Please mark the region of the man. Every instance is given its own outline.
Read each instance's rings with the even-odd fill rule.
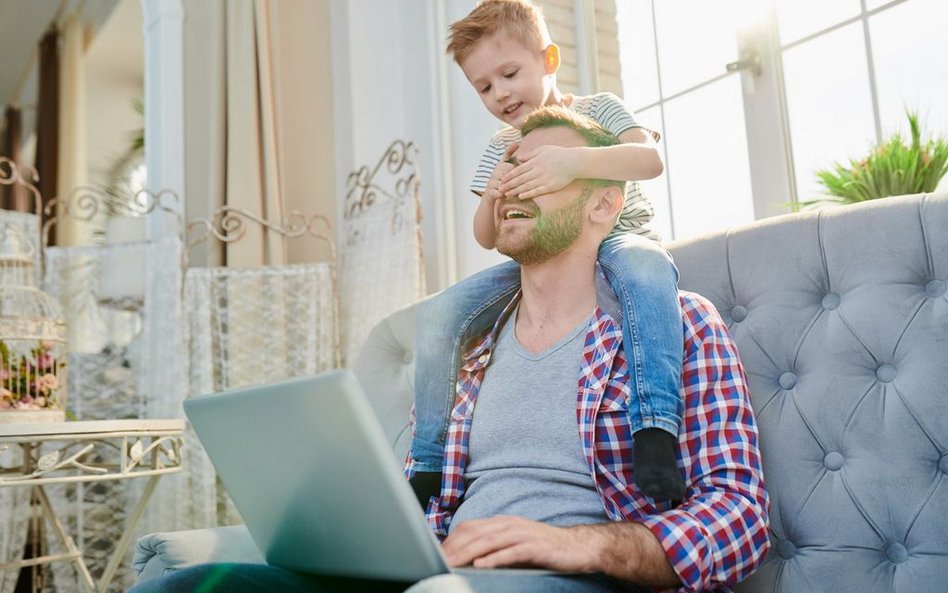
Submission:
[[[724,591],[754,571],[767,549],[768,503],[760,467],[756,428],[739,359],[726,328],[711,305],[696,294],[680,294],[685,342],[682,365],[685,408],[676,457],[689,491],[679,506],[647,499],[634,485],[628,412],[629,370],[622,348],[621,310],[596,264],[599,244],[614,225],[623,203],[623,182],[576,180],[559,190],[526,201],[507,197],[496,204],[497,249],[521,263],[521,288],[489,333],[464,357],[445,447],[445,464],[440,492],[427,502],[427,515],[451,566],[546,568],[568,574],[493,573],[437,576],[417,584],[409,590],[452,593],[549,592],[601,593],[676,588],[686,591]],[[271,566],[201,567],[179,573],[141,591],[328,591],[353,590],[354,582],[299,575]],[[608,145],[619,141],[592,121],[555,106],[536,111],[523,125],[522,151],[548,145],[568,147]],[[402,590],[408,585],[387,584],[385,590]],[[405,473],[413,473],[410,453]]]
[[[507,197],[496,206],[497,250],[521,263],[521,289],[488,336],[464,358],[446,446],[446,464],[440,495],[431,498],[426,512],[451,564],[481,567],[532,566],[581,573],[600,573],[619,581],[660,588],[683,586],[690,591],[709,591],[730,585],[751,573],[767,549],[768,502],[760,469],[756,429],[736,349],[714,308],[697,294],[681,294],[685,339],[683,370],[685,413],[677,455],[688,486],[687,501],[675,508],[646,499],[634,486],[627,404],[630,391],[628,369],[623,351],[619,307],[596,266],[598,244],[608,233],[622,208],[622,182],[576,180],[560,190],[527,201]],[[592,121],[555,106],[538,110],[523,124],[520,151],[528,152],[542,146],[605,146],[619,141]]]

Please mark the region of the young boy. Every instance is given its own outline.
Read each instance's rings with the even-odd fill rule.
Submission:
[[[683,342],[681,317],[677,294],[677,271],[668,255],[657,243],[657,236],[641,226],[651,220],[652,210],[634,181],[658,176],[664,168],[652,133],[639,126],[617,96],[605,92],[583,97],[560,93],[554,78],[560,63],[558,47],[551,42],[540,11],[526,0],[484,0],[466,17],[451,25],[448,50],[480,97],[486,108],[506,126],[494,135],[479,164],[471,189],[481,199],[474,220],[475,239],[486,249],[495,248],[495,205],[499,196],[510,195],[526,200],[564,187],[577,178],[628,180],[625,207],[613,231],[600,247],[599,264],[623,306],[623,342],[631,373],[629,411],[633,433],[635,482],[645,495],[660,500],[681,500],[686,488],[677,467],[674,450],[683,408],[679,394]],[[426,302],[419,314],[416,365],[416,422],[412,445],[415,473],[411,483],[423,505],[441,491],[444,439],[454,401],[454,389],[461,356],[472,338],[487,331],[519,286],[519,266],[511,261],[471,276]],[[525,153],[519,149],[520,127],[527,115],[537,108],[555,103],[594,119],[621,139],[622,145],[600,148],[569,148],[549,146]]]

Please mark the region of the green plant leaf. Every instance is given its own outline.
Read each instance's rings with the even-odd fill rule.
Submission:
[[[871,148],[868,155],[862,160],[850,159],[848,164],[835,163],[828,169],[822,169],[815,172],[818,183],[824,187],[828,197],[807,201],[799,201],[794,209],[827,203],[848,204],[890,196],[933,191],[948,172],[948,140],[941,138],[923,143],[921,123],[917,113],[906,109],[911,141],[907,146],[898,132],[885,141]]]

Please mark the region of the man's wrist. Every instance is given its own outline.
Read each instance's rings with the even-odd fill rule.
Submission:
[[[586,571],[600,573],[623,580],[646,586],[667,588],[681,585],[680,581],[669,562],[661,545],[649,529],[640,523],[628,521],[574,527],[577,544],[577,553],[581,555],[581,562]]]

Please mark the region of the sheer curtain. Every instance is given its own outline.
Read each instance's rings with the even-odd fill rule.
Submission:
[[[182,241],[176,235],[153,241],[139,241],[108,245],[54,246],[46,249],[43,289],[59,301],[69,327],[68,409],[78,420],[103,420],[121,418],[172,418],[182,416],[181,404],[186,394],[187,352],[181,336]],[[91,485],[71,484],[48,486],[50,497],[83,554],[93,576],[97,579],[107,564],[115,544],[126,527],[127,515],[142,496],[143,480],[124,480]],[[165,476],[149,506],[145,523],[138,526],[139,535],[163,525],[174,525],[182,500],[188,500],[174,474]],[[53,563],[50,577],[55,590],[64,593],[82,590],[71,564]],[[119,588],[134,584],[130,551],[115,578]],[[51,553],[63,552],[61,544],[48,531],[46,540]],[[149,343],[161,343],[159,360],[150,359]],[[154,316],[169,321],[156,333],[149,321]],[[55,219],[56,227],[67,218],[78,218],[83,222],[81,215]],[[94,198],[87,191],[69,197]],[[74,216],[82,211],[73,204]]]

